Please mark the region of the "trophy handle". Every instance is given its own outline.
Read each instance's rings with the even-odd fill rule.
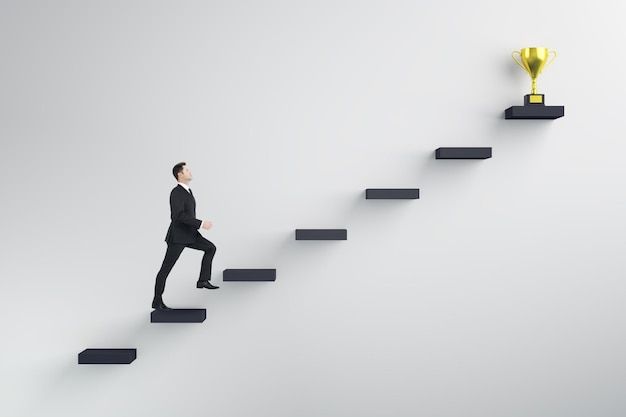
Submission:
[[[520,60],[521,58],[521,53],[518,51],[513,51],[512,53],[512,57],[515,62],[526,72],[528,72],[527,70],[517,58],[516,60],[516,54],[520,56]]]
[[[554,50],[550,50],[549,52],[548,50],[548,55],[553,54],[553,55],[552,59],[548,61],[545,68],[546,68],[552,64],[552,63],[556,57],[557,56],[557,52]]]

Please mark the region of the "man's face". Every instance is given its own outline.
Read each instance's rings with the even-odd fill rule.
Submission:
[[[185,165],[182,170],[178,175],[179,181],[190,181],[192,178],[192,174],[189,168]]]

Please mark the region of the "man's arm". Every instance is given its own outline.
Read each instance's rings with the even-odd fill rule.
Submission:
[[[184,212],[184,200],[177,196],[175,192],[172,192],[170,196],[171,219],[174,223],[185,224],[195,228],[195,229],[199,229],[202,225],[202,221]]]

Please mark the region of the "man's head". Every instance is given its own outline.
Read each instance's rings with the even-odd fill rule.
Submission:
[[[178,162],[173,168],[172,172],[174,176],[178,182],[187,183],[192,180],[192,174],[188,167],[186,166],[186,162]]]

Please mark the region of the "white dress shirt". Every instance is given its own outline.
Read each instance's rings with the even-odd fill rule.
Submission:
[[[190,188],[189,186],[183,183],[179,182],[177,183],[182,186],[184,189],[185,187],[185,190],[189,192],[189,188]]]
[[[189,186],[183,183],[179,182],[177,183],[182,186],[185,190],[189,192]],[[202,221],[200,228],[202,228],[202,226],[204,223],[204,221]]]

